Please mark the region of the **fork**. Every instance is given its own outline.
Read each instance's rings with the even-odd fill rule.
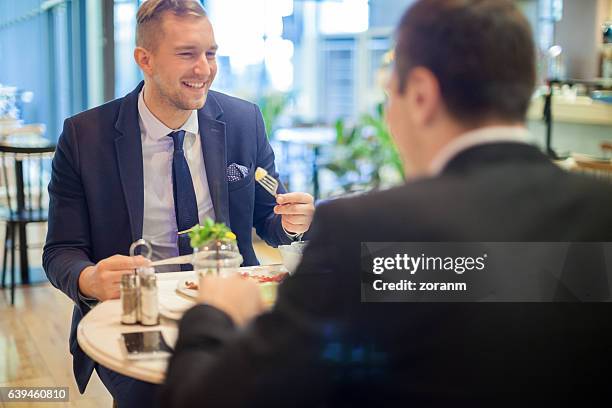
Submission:
[[[258,167],[255,172],[255,180],[267,191],[273,196],[276,197],[277,195],[277,191],[279,184],[278,180],[269,175],[265,169]]]
[[[156,261],[150,263],[150,266],[155,267],[153,266],[170,265],[175,265],[191,263],[192,259],[193,259],[193,255],[189,254],[190,255],[186,255],[174,257]]]
[[[255,173],[255,179],[265,190],[269,192],[272,196],[277,197],[277,191],[279,184],[278,180],[269,175],[265,169],[258,167]],[[285,230],[285,231],[289,237],[300,242],[302,241],[303,233],[293,234],[295,233],[290,233]]]

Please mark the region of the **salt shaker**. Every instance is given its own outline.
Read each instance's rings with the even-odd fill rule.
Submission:
[[[120,288],[120,296],[122,307],[121,324],[136,324],[139,320],[139,277],[134,274],[126,274],[121,277]]]
[[[154,273],[146,273],[140,276],[140,323],[143,325],[150,326],[159,324],[159,313],[157,289],[156,276]]]

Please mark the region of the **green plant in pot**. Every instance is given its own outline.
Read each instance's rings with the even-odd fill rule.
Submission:
[[[363,114],[355,125],[347,125],[343,119],[336,120],[336,140],[331,152],[332,159],[323,166],[335,174],[343,192],[362,191],[400,183],[404,176],[402,163],[384,119],[384,109],[383,104],[378,104],[373,114]]]
[[[213,274],[221,276],[225,276],[236,273],[242,263],[243,259],[238,250],[236,243],[236,235],[223,223],[215,223],[212,219],[207,218],[202,225],[196,225],[189,230],[190,243],[194,251],[192,263],[196,271],[201,275]]]
[[[373,169],[372,174],[372,184],[377,188],[385,185],[389,183],[394,184],[404,179],[404,167],[385,120],[384,115],[384,104],[381,103],[376,105],[375,114],[366,114],[361,117],[360,125],[363,133],[369,136],[372,150],[370,157]]]
[[[367,143],[361,137],[360,129],[356,126],[348,126],[344,120],[338,119],[335,124],[336,134],[335,143],[330,152],[332,159],[325,163],[324,167],[333,172],[338,180],[344,192],[349,192],[354,190],[363,188],[363,172],[369,150]]]
[[[266,132],[269,139],[272,139],[278,126],[278,120],[289,104],[292,98],[292,94],[277,92],[269,93],[265,95],[258,100],[258,105],[261,110]]]

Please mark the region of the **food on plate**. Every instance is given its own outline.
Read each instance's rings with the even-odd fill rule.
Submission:
[[[288,272],[282,272],[277,274],[271,275],[253,275],[246,273],[242,273],[239,275],[243,278],[248,278],[256,280],[259,283],[280,283],[288,276]],[[185,283],[185,288],[193,290],[198,290],[199,286],[197,282],[187,280]]]
[[[194,290],[198,290],[198,283],[191,281],[185,281],[185,287],[188,289]]]
[[[258,281],[258,283],[265,283],[274,282],[279,283],[283,281],[286,277],[289,274],[286,272],[282,272],[277,274],[271,275],[251,275],[247,273],[241,273],[240,275],[244,278],[249,278],[254,279]]]

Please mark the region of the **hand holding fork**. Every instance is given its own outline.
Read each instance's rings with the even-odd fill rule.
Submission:
[[[259,167],[255,171],[255,180],[267,191],[276,198],[277,205],[273,208],[275,213],[281,215],[282,225],[286,232],[296,234],[302,234],[308,230],[310,226],[314,212],[314,198],[309,194],[300,192],[281,194],[277,193],[279,182],[264,169]]]

